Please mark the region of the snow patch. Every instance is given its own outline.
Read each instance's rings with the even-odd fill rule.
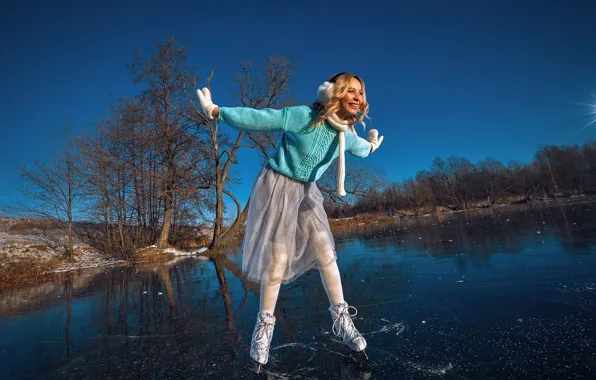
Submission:
[[[203,253],[204,252],[208,250],[208,248],[206,247],[202,247],[198,249],[193,251],[181,251],[174,248],[168,248],[163,251],[165,253],[170,253],[174,255],[181,256],[192,256]]]

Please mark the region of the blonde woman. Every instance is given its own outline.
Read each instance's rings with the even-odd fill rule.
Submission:
[[[323,206],[323,197],[315,183],[335,159],[339,158],[337,190],[339,196],[344,196],[345,150],[357,157],[364,158],[379,147],[383,139],[375,129],[369,131],[367,140],[357,137],[354,127],[358,121],[363,124],[369,108],[366,97],[364,80],[351,73],[339,73],[331,77],[319,87],[316,102],[311,106],[286,107],[280,110],[268,109],[259,110],[242,107],[219,107],[212,102],[210,91],[206,88],[197,91],[203,111],[210,119],[214,118],[238,130],[251,131],[284,131],[276,151],[260,173],[252,189],[245,234],[242,245],[242,269],[249,279],[261,284],[260,308],[252,338],[250,354],[252,359],[259,364],[266,364],[275,323],[274,312],[281,284],[290,283],[310,269],[319,270],[324,287],[329,299],[333,333],[354,351],[363,351],[366,347],[366,341],[354,326],[352,318],[357,310],[345,303],[333,238]]]

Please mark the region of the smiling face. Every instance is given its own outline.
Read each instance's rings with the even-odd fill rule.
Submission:
[[[350,72],[341,72],[330,77],[325,85],[330,92],[324,95],[330,100],[323,103],[317,101],[313,104],[318,114],[311,124],[314,127],[321,125],[326,120],[334,114],[341,119],[347,122],[352,130],[358,121],[365,127],[364,119],[368,118],[369,106],[366,96],[366,86],[362,78]],[[333,86],[327,86],[330,82]]]
[[[347,91],[344,96],[340,100],[340,108],[337,114],[340,118],[344,119],[350,116],[356,116],[362,105],[364,100],[364,91],[361,82],[355,78],[351,78],[350,82],[347,87]]]

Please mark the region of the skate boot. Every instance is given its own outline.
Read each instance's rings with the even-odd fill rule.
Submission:
[[[353,351],[360,352],[366,348],[366,341],[353,324],[352,317],[356,316],[357,312],[356,308],[349,306],[345,302],[329,308],[333,321],[332,331],[335,336],[341,338],[344,343]],[[350,309],[354,309],[354,314],[349,313]]]
[[[263,365],[268,362],[269,350],[276,318],[272,314],[266,313],[260,313],[258,316],[255,328],[252,337],[250,353],[251,358],[257,363]]]

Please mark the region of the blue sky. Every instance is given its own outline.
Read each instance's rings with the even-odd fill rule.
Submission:
[[[539,145],[581,143],[596,138],[596,124],[573,134],[589,122],[587,104],[596,102],[596,35],[593,31],[596,9],[593,1],[460,1],[430,0],[416,2],[302,2],[285,5],[280,1],[248,2],[223,1],[199,2],[110,1],[94,2],[68,1],[4,1],[0,6],[1,51],[0,70],[2,85],[0,121],[2,136],[0,143],[0,203],[10,203],[20,199],[16,166],[42,154],[69,123],[78,131],[91,130],[95,121],[108,114],[107,105],[111,97],[130,97],[140,92],[126,68],[135,49],[147,53],[155,42],[174,36],[190,50],[189,60],[203,78],[213,69],[216,73],[212,83],[215,103],[229,105],[241,59],[259,65],[267,55],[283,55],[299,64],[292,90],[301,104],[312,101],[318,85],[332,74],[341,71],[354,71],[366,80],[372,120],[367,125],[386,137],[380,149],[366,159],[366,163],[383,168],[391,180],[399,181],[429,167],[434,157],[462,156],[476,162],[490,156],[503,161],[514,160],[529,162]],[[241,158],[243,184],[235,190],[244,203],[260,167],[256,155],[243,151]]]

